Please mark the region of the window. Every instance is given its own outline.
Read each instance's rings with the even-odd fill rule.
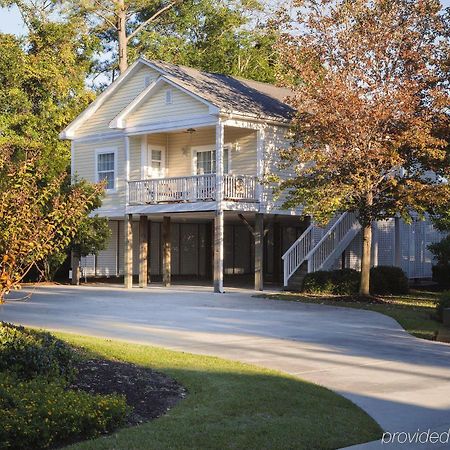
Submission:
[[[214,173],[216,172],[216,150],[198,150],[196,153],[196,171],[197,175],[200,175]],[[230,154],[229,151],[229,147],[224,147],[223,157],[224,159],[224,173],[229,173],[229,158]]]
[[[115,151],[107,150],[102,150],[97,152],[97,181],[99,182],[106,181],[106,190],[115,190]]]
[[[152,176],[156,178],[162,177],[163,169],[163,154],[162,150],[158,150],[152,149],[151,152],[151,168]]]
[[[173,102],[173,94],[172,89],[167,89],[165,92],[165,104],[167,105],[171,105]]]

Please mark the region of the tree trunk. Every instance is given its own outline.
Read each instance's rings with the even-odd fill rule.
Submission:
[[[372,231],[371,223],[363,227],[363,238],[362,249],[361,268],[361,272],[360,287],[359,294],[365,296],[370,294],[370,279],[371,257]]]
[[[127,48],[127,44],[126,19],[126,9],[125,5],[124,0],[117,0],[117,21],[118,43],[118,47],[119,69],[121,74],[125,72],[128,67]]]

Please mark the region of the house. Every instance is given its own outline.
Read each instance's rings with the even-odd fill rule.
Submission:
[[[255,289],[263,289],[263,279],[287,285],[294,284],[302,272],[337,267],[358,267],[360,256],[360,229],[353,214],[345,214],[335,219],[323,230],[302,217],[300,210],[282,209],[283,198],[275,197],[272,187],[260,182],[267,173],[278,173],[281,177],[288,176],[288,169],[280,170],[277,150],[290,145],[287,136],[292,109],[284,102],[289,93],[286,89],[258,82],[203,72],[189,68],[139,58],[61,133],[61,138],[71,140],[72,158],[72,176],[106,183],[106,194],[102,207],[95,212],[109,219],[112,235],[108,248],[96,257],[88,257],[82,262],[87,274],[108,277],[124,276],[125,287],[132,287],[133,275],[139,275],[139,286],[146,286],[149,281],[162,279],[165,285],[169,285],[173,277],[212,279],[215,292],[223,292],[224,275],[231,279],[248,276],[254,277]],[[419,222],[408,225],[396,219],[374,225],[374,264],[399,265],[412,277],[429,277],[431,273],[431,258],[426,245],[439,237],[428,222]]]

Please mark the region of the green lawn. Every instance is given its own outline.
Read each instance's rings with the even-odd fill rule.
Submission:
[[[80,346],[101,357],[131,362],[143,366],[148,366],[172,376],[188,389],[188,396],[166,415],[154,421],[135,427],[120,430],[109,436],[73,445],[69,449],[134,449],[138,450],[153,449],[237,449],[248,450],[275,449],[334,449],[381,438],[381,429],[368,415],[349,401],[326,389],[279,372],[217,358],[172,351],[160,348],[126,343],[96,338],[57,333],[57,336],[74,345]]]
[[[283,293],[274,295],[264,296],[268,298],[282,300],[287,300],[308,303],[315,303],[371,310],[387,315],[393,318],[409,333],[417,337],[431,340],[435,340],[438,333],[442,326],[441,324],[432,318],[438,299],[439,293],[415,290],[412,290],[411,293],[399,296],[383,296],[386,304],[372,304],[365,302],[347,302],[336,297],[314,295],[298,293]]]

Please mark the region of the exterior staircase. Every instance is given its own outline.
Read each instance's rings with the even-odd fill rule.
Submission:
[[[317,227],[317,225],[311,224],[286,252],[282,257],[283,263],[284,283],[284,287],[293,290],[300,290],[305,275],[312,272],[331,269],[336,261],[361,229],[361,227],[354,213],[344,213],[330,222],[325,229]]]

